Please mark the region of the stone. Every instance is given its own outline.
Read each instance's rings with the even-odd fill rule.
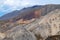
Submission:
[[[2,40],[36,40],[36,38],[33,33],[20,26],[19,26],[12,28],[12,29],[7,31],[6,34],[7,34],[5,38]]]

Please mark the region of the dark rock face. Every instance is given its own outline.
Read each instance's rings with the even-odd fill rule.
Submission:
[[[60,40],[60,35],[54,35],[56,36],[51,36],[45,39],[48,40]]]

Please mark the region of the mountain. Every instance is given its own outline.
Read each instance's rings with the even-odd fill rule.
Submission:
[[[56,9],[60,9],[60,5],[50,4],[48,5],[39,5],[41,6],[37,5],[32,7],[24,8],[21,10],[16,10],[12,12],[8,13],[5,15],[1,17],[0,16],[0,20],[9,20],[15,18],[13,19],[18,18],[16,19],[23,18],[27,18],[27,19],[34,17],[34,12],[40,10],[41,15],[43,15],[43,16],[52,11]],[[31,17],[31,16],[32,16],[33,17]]]
[[[53,4],[49,4],[47,5],[39,5],[41,6],[37,5],[32,7],[24,8],[21,10],[16,10],[5,15],[0,18],[0,39],[3,40],[60,40],[60,5]]]
[[[60,9],[56,9],[56,10],[54,10],[47,14],[47,15],[44,16],[45,16],[34,20],[36,20],[28,24],[22,25],[21,24],[20,25],[15,26],[8,30],[7,31],[4,31],[4,33],[0,33],[1,35],[0,35],[0,39],[3,39],[3,40],[14,40],[15,38],[17,40],[21,39],[21,40],[26,40],[26,39],[29,39],[29,40],[60,40],[60,34],[59,33],[60,33]],[[6,36],[6,34],[8,35]],[[32,36],[30,37],[30,36]],[[13,38],[13,37],[15,37]],[[11,26],[11,25],[10,25]],[[8,27],[7,27],[8,28]],[[1,30],[1,29],[0,29]],[[23,36],[24,35],[24,36]],[[12,38],[11,37],[12,37]],[[31,38],[32,37],[32,38]],[[25,39],[24,39],[25,38]],[[57,39],[56,39],[57,38]]]
[[[35,10],[36,8],[40,8],[40,6],[34,6],[32,7],[24,8],[21,10],[16,10],[12,12],[8,13],[0,18],[0,20],[8,20],[14,18],[18,16],[20,18],[21,18],[27,15],[32,14]]]

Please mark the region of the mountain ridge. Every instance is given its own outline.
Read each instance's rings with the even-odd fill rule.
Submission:
[[[24,8],[22,10],[15,11],[9,13],[1,17],[0,17],[0,20],[8,20],[13,18],[16,18],[17,16],[21,16],[21,18],[25,17],[25,16],[30,14],[32,15],[36,10],[41,10],[41,15],[46,15],[48,13],[56,9],[60,9],[60,5],[50,4],[49,5],[43,5],[43,6],[39,5],[38,6],[36,5],[32,7]],[[23,15],[21,16],[21,15]],[[22,17],[22,16],[24,16]]]

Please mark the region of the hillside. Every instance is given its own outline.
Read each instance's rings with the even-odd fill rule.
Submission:
[[[0,18],[0,40],[60,40],[60,5],[50,4],[48,5],[39,5],[41,6],[37,5],[32,7],[25,8],[21,10],[16,10],[5,15],[1,17]]]

